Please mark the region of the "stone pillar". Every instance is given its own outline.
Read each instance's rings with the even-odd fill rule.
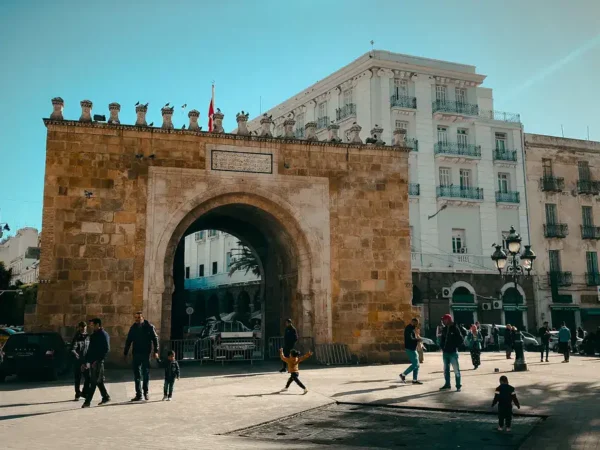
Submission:
[[[260,136],[263,137],[272,137],[271,127],[273,123],[273,121],[271,117],[264,114],[260,121],[261,127]]]
[[[199,116],[200,116],[200,112],[194,109],[194,110],[189,111],[188,116],[189,120],[189,124],[188,129],[194,131],[200,131],[201,129],[198,124]]]
[[[108,122],[110,124],[120,124],[119,114],[121,107],[119,103],[114,102],[109,104],[109,108],[110,116]]]
[[[250,133],[248,129],[247,128],[247,122],[249,117],[249,113],[245,113],[242,109],[242,111],[236,115],[236,119],[238,126],[237,134],[245,136],[250,135]]]
[[[328,141],[331,142],[341,142],[341,140],[339,137],[339,130],[340,126],[334,123],[333,123],[328,126],[329,136]]]
[[[60,97],[56,97],[51,100],[53,107],[53,111],[50,116],[51,121],[52,120],[64,120],[63,116],[64,100]]]
[[[390,79],[393,79],[394,75],[393,71],[389,69],[381,69],[376,73],[379,77],[379,85],[381,102],[380,106],[379,123],[383,125],[384,128],[391,127],[387,129],[393,129],[394,125],[392,122],[391,110],[390,95],[391,91],[390,87],[391,83]],[[392,137],[387,132],[384,139],[384,135],[379,136],[381,140],[387,140]]]
[[[222,120],[223,122],[224,114],[218,109],[216,110],[218,111],[213,114],[213,132],[216,133],[223,133],[224,131],[223,127],[222,126]]]
[[[316,136],[317,123],[313,121],[311,121],[305,124],[305,140],[310,141],[317,141],[318,139]]]
[[[361,138],[360,137],[360,133],[362,129],[362,127],[356,123],[355,122],[349,130],[350,134],[350,143],[358,143],[362,144],[363,142]]]
[[[406,144],[406,137],[407,129],[398,128],[394,130],[393,135],[393,146],[398,147],[404,147]]]
[[[89,100],[82,100],[80,103],[82,110],[82,112],[79,121],[82,122],[92,122],[91,112],[93,105],[93,103]]]
[[[141,105],[141,104],[136,106],[136,116],[137,116],[135,125],[138,126],[147,126],[146,117],[146,116],[148,105]]]
[[[294,127],[296,122],[293,118],[289,118],[284,121],[284,138],[289,139],[295,139],[295,132]]]
[[[372,128],[370,132],[371,136],[367,143],[369,143],[377,145],[385,145],[385,142],[381,139],[381,135],[382,135],[384,129],[377,124],[376,123],[374,128]]]
[[[170,108],[165,106],[161,110],[163,121],[161,128],[164,129],[173,129],[174,127],[172,123],[172,116],[174,111],[174,107],[170,107]]]

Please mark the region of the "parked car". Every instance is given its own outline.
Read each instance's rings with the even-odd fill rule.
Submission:
[[[432,352],[439,351],[440,349],[438,345],[432,340],[428,338],[422,337],[422,342],[424,351],[428,352]]]
[[[481,333],[485,335],[484,342],[485,344],[484,346],[486,349],[489,344],[490,346],[490,341],[492,334],[492,324],[480,324]],[[499,333],[498,338],[500,344],[500,348],[503,348],[504,342],[504,337],[506,330],[506,325],[496,324],[496,329],[497,327]],[[493,344],[496,345],[496,343]]]
[[[523,337],[524,347],[525,351],[539,351],[541,346],[535,336],[528,332],[521,332],[521,333]]]
[[[554,352],[558,352],[558,331],[550,331],[549,349]],[[572,348],[572,352],[575,353],[579,353],[579,349],[583,341],[583,339],[579,338],[578,337],[575,346],[575,348]]]
[[[16,333],[11,336],[3,347],[3,360],[0,366],[0,381],[4,381],[6,376],[16,374],[22,376],[42,374],[53,380],[68,370],[70,361],[66,344],[58,333],[52,332],[45,332],[41,333]]]
[[[0,328],[0,350],[8,340],[10,336],[17,333],[16,331],[11,328],[7,327],[4,327]]]

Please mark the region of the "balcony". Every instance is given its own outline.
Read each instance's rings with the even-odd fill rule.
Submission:
[[[519,114],[492,110],[479,110],[479,116],[485,119],[505,122],[512,123],[521,123]]]
[[[520,193],[516,191],[510,191],[504,192],[500,191],[496,191],[496,202],[499,203],[508,203],[519,204],[520,202]]]
[[[479,109],[478,105],[461,102],[445,101],[441,100],[437,100],[432,103],[432,111],[435,119],[442,120],[447,120],[454,121],[458,119],[464,119],[464,116],[472,117],[479,115]]]
[[[587,179],[580,179],[577,183],[578,193],[586,195],[598,195],[600,192],[600,182]]]
[[[568,224],[544,224],[544,234],[546,238],[566,238],[568,231]]]
[[[437,197],[440,198],[463,199],[468,200],[484,200],[483,192],[483,188],[472,187],[450,186],[437,186],[436,191]]]
[[[552,271],[547,273],[548,277],[548,285],[552,287],[553,280],[558,287],[567,287],[572,285],[572,272]]]
[[[545,176],[540,179],[541,190],[545,192],[562,192],[564,188],[564,178],[560,177],[549,176]]]
[[[517,150],[507,150],[495,149],[493,153],[493,158],[494,162],[500,162],[511,163],[516,164],[517,160]]]
[[[406,139],[406,146],[410,148],[412,152],[413,151],[418,152],[418,140],[416,139],[410,138],[412,139]]]
[[[328,116],[324,116],[317,119],[317,129],[320,130],[325,129],[329,126],[330,122],[330,121]]]
[[[600,273],[596,272],[586,272],[586,278],[587,286],[600,286]]]
[[[303,127],[301,128],[296,128],[295,132],[295,136],[297,139],[301,139],[304,138],[305,134],[305,131]]]
[[[420,194],[420,184],[416,183],[409,183],[409,195],[414,196],[419,196]]]
[[[336,121],[341,121],[347,119],[347,118],[356,117],[356,104],[350,103],[349,103],[340,108],[336,109]]]
[[[596,240],[600,239],[600,227],[598,227],[591,225],[582,225],[581,227],[582,239],[585,239]]]
[[[438,254],[415,252],[411,252],[411,265],[413,270],[424,269],[432,269],[436,268],[445,269],[449,269],[468,272],[492,272],[497,273],[497,269],[495,268],[492,260],[487,255],[463,254]]]
[[[467,160],[481,159],[481,147],[476,145],[468,144],[462,144],[451,142],[439,142],[434,145],[434,152],[436,156],[441,156],[445,159],[452,158],[461,158]]]
[[[416,97],[405,96],[399,95],[392,95],[390,98],[390,103],[392,108],[398,108],[417,109],[417,102]]]

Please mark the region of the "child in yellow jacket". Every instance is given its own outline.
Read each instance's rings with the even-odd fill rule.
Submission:
[[[307,389],[299,379],[299,363],[307,359],[312,356],[312,352],[309,352],[305,355],[301,357],[297,350],[291,350],[289,357],[285,357],[282,349],[280,349],[280,356],[281,360],[287,363],[288,370],[290,377],[287,382],[286,387],[279,392],[286,392],[293,381],[301,388],[304,389],[303,395],[308,393]]]

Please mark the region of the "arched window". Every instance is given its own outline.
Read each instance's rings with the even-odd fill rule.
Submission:
[[[511,287],[505,290],[502,298],[504,303],[507,304],[522,304],[523,302],[523,298],[521,294],[516,288],[512,287]]]
[[[460,286],[453,291],[452,298],[452,303],[474,303],[475,301],[474,295],[469,291],[466,287]]]

